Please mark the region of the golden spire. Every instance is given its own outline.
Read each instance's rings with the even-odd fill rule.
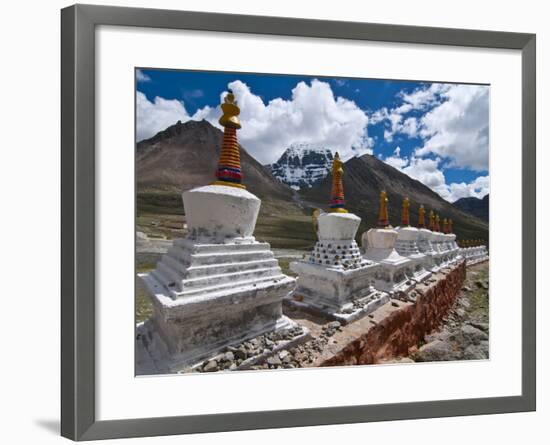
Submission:
[[[378,226],[381,227],[388,227],[389,225],[388,210],[388,200],[387,195],[385,191],[381,191],[380,196],[379,209]]]
[[[435,215],[433,211],[434,210],[430,210],[429,217],[429,228],[431,231],[435,231]]]
[[[454,220],[450,219],[448,221],[448,232],[450,233],[454,233],[453,230],[453,221]]]
[[[440,218],[439,214],[436,214],[435,219],[435,230],[436,232],[440,232]]]
[[[405,197],[402,202],[401,223],[402,226],[405,227],[410,226],[409,209],[410,205],[410,201],[408,197]]]
[[[421,228],[425,228],[425,209],[423,205],[420,205],[418,213],[419,217],[418,222],[418,227]]]
[[[448,226],[448,222],[447,218],[444,218],[443,223],[443,233],[447,234],[448,232],[449,234]]]
[[[238,117],[240,110],[231,89],[228,93],[225,97],[221,107],[223,114],[218,122],[224,127],[224,133],[222,146],[216,172],[216,181],[212,184],[243,188],[247,188],[241,184],[242,176],[240,158],[240,152],[237,140],[236,130],[241,128],[241,124]]]
[[[343,163],[340,159],[338,152],[336,152],[334,158],[332,168],[332,186],[331,199],[329,204],[330,212],[341,213],[349,213],[345,208],[344,209],[345,205],[343,183],[342,179],[343,173]]]

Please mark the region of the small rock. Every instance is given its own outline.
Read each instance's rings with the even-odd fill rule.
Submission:
[[[328,323],[327,327],[329,327],[331,329],[339,329],[341,327],[341,323],[338,321],[333,321],[329,323]]]
[[[242,360],[246,359],[248,354],[244,348],[239,348],[238,350],[234,352],[234,357],[238,359]]]
[[[468,324],[470,324],[472,326],[485,332],[488,332],[489,330],[489,324],[487,323],[471,321],[469,321]]]
[[[279,357],[282,361],[285,357],[289,356],[289,352],[286,350],[284,350],[279,353]]]
[[[464,359],[467,360],[483,360],[488,358],[488,355],[483,349],[473,345],[470,345],[465,349],[464,354]]]
[[[218,371],[218,364],[216,360],[210,360],[203,368],[203,372],[211,372]]]
[[[469,324],[466,324],[461,328],[461,332],[467,344],[479,344],[481,341],[489,339],[488,334],[479,329],[476,328]]]
[[[270,365],[281,365],[282,363],[280,359],[276,354],[275,356],[270,357],[265,361]]]
[[[459,354],[453,350],[452,345],[446,342],[440,340],[436,340],[422,346],[414,356],[415,361],[423,362],[436,361],[445,361],[456,360],[459,358]]]

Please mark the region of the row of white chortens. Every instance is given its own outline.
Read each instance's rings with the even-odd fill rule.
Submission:
[[[136,338],[136,360],[137,374],[168,373],[191,367],[227,348],[267,332],[288,330],[298,325],[282,313],[283,301],[325,314],[331,318],[348,322],[365,315],[388,301],[392,294],[407,291],[440,270],[465,260],[469,263],[487,260],[488,256],[485,246],[458,248],[454,234],[407,226],[392,228],[388,225],[368,230],[362,236],[362,248],[354,241],[361,219],[344,209],[342,181],[342,164],[336,154],[333,169],[333,189],[330,212],[319,214],[316,219],[317,242],[311,254],[302,261],[292,263],[291,268],[298,276],[297,280],[283,273],[268,244],[256,240],[253,235],[261,201],[241,184],[240,162],[236,131],[240,127],[239,110],[230,92],[222,105],[223,115],[219,122],[226,128],[215,183],[183,192],[183,199],[189,232],[185,239],[177,239],[152,272],[139,275],[147,287],[154,307],[153,316],[144,323],[138,324]],[[303,328],[295,342],[307,337],[307,329]],[[387,214],[387,205],[380,215]]]

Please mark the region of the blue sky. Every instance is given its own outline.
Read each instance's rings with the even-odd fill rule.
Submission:
[[[217,125],[220,99],[229,87],[233,90],[241,107],[242,128],[238,137],[245,148],[263,164],[274,162],[291,142],[306,142],[318,144],[339,151],[345,159],[367,153],[372,154],[425,184],[451,202],[461,197],[472,196],[482,197],[489,191],[488,154],[489,86],[369,79],[355,79],[306,76],[140,69],[136,71],[137,140],[148,138],[179,120],[206,119]]]

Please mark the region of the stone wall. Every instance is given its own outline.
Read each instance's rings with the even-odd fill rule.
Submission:
[[[418,287],[414,293],[416,300],[408,304],[400,305],[398,309],[393,311],[382,318],[370,329],[363,335],[349,343],[336,354],[319,363],[320,366],[336,366],[358,364],[371,364],[380,362],[386,359],[409,355],[409,348],[414,348],[428,334],[439,326],[454,304],[461,291],[466,275],[466,266],[464,262],[445,274],[444,279],[439,279],[422,288]]]

